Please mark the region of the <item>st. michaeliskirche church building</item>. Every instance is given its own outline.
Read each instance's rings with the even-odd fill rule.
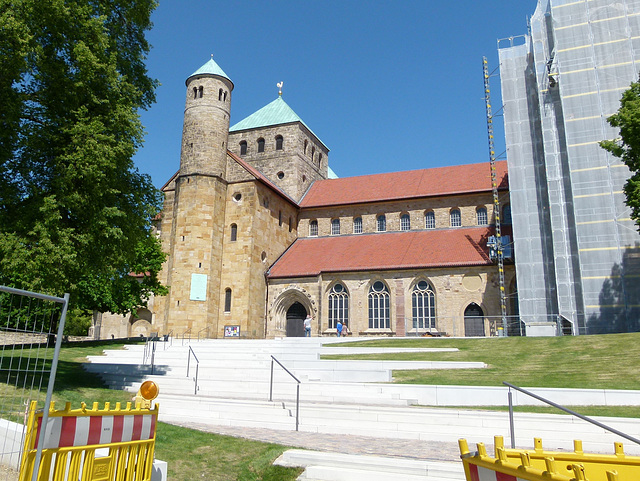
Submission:
[[[282,95],[230,128],[233,82],[212,58],[186,79],[186,100],[179,171],[162,187],[165,197],[164,208],[154,225],[168,256],[160,277],[169,290],[168,296],[151,298],[147,307],[125,317],[106,313],[95,317],[94,336],[106,338],[155,334],[215,338],[229,337],[266,338],[302,335],[302,321],[308,314],[312,315],[312,336],[335,335],[337,321],[344,323],[352,336],[372,335],[393,336],[421,335],[428,332],[459,336],[494,335],[501,313],[499,272],[486,243],[495,233],[495,211],[489,162],[419,170],[343,178],[335,178],[329,167],[329,149],[307,124],[287,105]],[[496,162],[503,235],[510,235],[510,211],[506,162]],[[508,261],[503,272],[509,313],[515,313],[515,270]]]

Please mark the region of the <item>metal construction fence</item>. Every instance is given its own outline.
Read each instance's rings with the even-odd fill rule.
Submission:
[[[29,407],[34,400],[39,408],[50,405],[69,297],[62,298],[0,286],[0,481],[5,481],[17,479],[24,442],[26,418]],[[35,466],[39,465],[42,446],[38,446],[38,452],[34,459]],[[44,410],[45,425],[49,410]]]

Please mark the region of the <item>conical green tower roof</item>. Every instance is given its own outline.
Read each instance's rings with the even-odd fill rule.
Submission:
[[[195,76],[202,75],[213,75],[221,77],[226,79],[230,81],[233,87],[233,83],[226,73],[225,73],[213,59],[213,56],[212,58],[187,78],[186,83],[188,83],[191,78]]]

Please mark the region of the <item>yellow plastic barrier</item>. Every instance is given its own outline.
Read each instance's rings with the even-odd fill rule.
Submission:
[[[540,481],[544,480],[561,481],[640,481],[640,457],[624,455],[622,443],[614,443],[615,452],[611,455],[595,454],[585,454],[582,450],[582,442],[578,440],[574,441],[574,453],[565,452],[543,451],[541,438],[534,438],[534,450],[506,449],[502,436],[496,436],[494,440],[495,450],[495,457],[489,456],[483,443],[478,443],[476,453],[470,453],[466,439],[459,439],[459,445],[467,481]]]
[[[83,402],[81,408],[73,410],[68,402],[63,410],[55,410],[54,403],[51,403],[37,481],[61,481],[65,480],[94,481],[150,481],[153,463],[158,409],[157,403],[153,409],[142,408],[138,402],[134,408],[129,402],[123,410],[120,403],[116,403],[115,409],[110,409],[110,403],[105,403],[104,410],[99,410],[96,402],[90,410]],[[34,400],[31,404],[27,424],[24,452],[20,472],[19,481],[30,481],[32,478],[39,437],[42,431],[42,422],[43,412],[36,410],[37,404]]]

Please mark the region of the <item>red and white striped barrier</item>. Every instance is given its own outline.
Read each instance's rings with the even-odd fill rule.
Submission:
[[[154,437],[156,426],[156,415],[125,415],[104,416],[100,415],[92,416],[77,416],[49,417],[46,428],[44,449],[52,449],[66,447],[100,445],[141,440],[149,440]],[[37,433],[35,444],[37,446],[41,430],[42,418],[38,418]]]

